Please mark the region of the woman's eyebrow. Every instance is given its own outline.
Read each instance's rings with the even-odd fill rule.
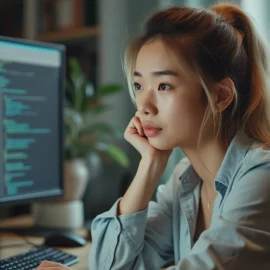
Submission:
[[[165,76],[163,75],[169,76],[167,75],[172,76],[174,76],[179,77],[180,75],[177,71],[171,70],[163,70],[159,71],[155,71],[151,73],[152,75],[156,77],[157,76]],[[134,77],[143,77],[143,76],[140,72],[136,71],[134,71]]]

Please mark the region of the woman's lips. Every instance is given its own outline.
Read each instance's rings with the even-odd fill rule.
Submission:
[[[144,132],[147,137],[153,137],[157,135],[158,135],[158,133],[162,130],[159,128],[154,128],[146,127],[148,128],[144,128]]]

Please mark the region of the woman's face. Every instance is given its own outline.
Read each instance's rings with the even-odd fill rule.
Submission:
[[[156,40],[144,45],[139,51],[134,72],[134,85],[136,97],[136,103],[138,112],[137,114],[140,119],[151,145],[160,150],[168,150],[178,146],[182,148],[190,148],[196,147],[200,128],[205,111],[205,104],[203,106],[201,88],[198,82],[191,76],[187,76],[188,68],[181,63],[181,67],[174,54],[166,46],[161,40]],[[160,129],[157,133],[145,128],[147,128],[147,124]],[[182,69],[187,71],[184,75]]]

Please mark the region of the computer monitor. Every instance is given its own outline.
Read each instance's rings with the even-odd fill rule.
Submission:
[[[60,197],[63,193],[63,110],[65,67],[65,47],[61,45],[0,36],[0,120],[1,124],[0,137],[1,148],[0,157],[0,205],[32,202],[41,199]]]

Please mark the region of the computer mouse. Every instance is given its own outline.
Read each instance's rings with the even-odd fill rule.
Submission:
[[[85,246],[87,242],[86,241],[84,238],[74,233],[70,232],[59,232],[55,233],[51,233],[45,236],[44,242],[43,244],[44,246],[55,247],[80,247]]]

